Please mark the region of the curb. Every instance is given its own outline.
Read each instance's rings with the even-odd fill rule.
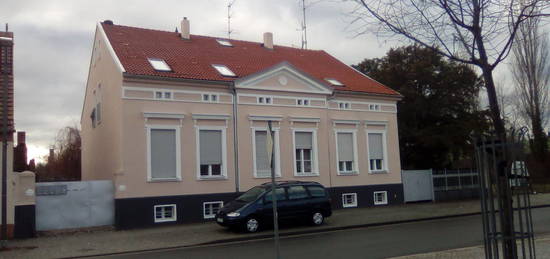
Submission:
[[[474,212],[472,213],[468,213],[431,217],[402,220],[374,223],[360,224],[335,227],[330,227],[319,229],[312,229],[289,232],[279,234],[280,237],[286,237],[297,236],[307,234],[320,233],[351,229],[372,227],[392,225],[418,222],[454,218],[470,216],[481,215],[481,212]],[[262,235],[247,236],[215,240],[196,244],[172,246],[159,248],[145,249],[126,251],[108,253],[104,253],[88,255],[66,257],[62,257],[59,259],[78,258],[86,258],[102,256],[107,256],[128,254],[158,251],[185,248],[190,248],[203,246],[223,244],[237,242],[241,242],[255,240],[269,239],[273,237],[273,234],[260,234]],[[550,207],[550,203],[545,205],[539,205],[530,207],[533,209]]]

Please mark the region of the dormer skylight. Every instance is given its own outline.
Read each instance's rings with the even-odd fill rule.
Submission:
[[[344,84],[337,80],[333,78],[326,78],[324,79],[332,85],[337,86],[344,86]]]
[[[228,47],[232,47],[233,46],[230,41],[223,39],[216,39],[216,40],[220,45]]]
[[[228,66],[217,64],[212,64],[212,65],[222,76],[231,77],[236,77],[236,74],[227,67]]]
[[[155,70],[160,71],[172,71],[170,67],[163,59],[155,58],[148,58],[148,60],[151,65]]]

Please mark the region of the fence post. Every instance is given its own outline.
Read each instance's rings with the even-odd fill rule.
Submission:
[[[462,175],[461,169],[458,169],[457,172],[458,180],[459,190],[462,190],[461,179],[461,173]]]
[[[471,167],[470,169],[471,183],[472,188],[475,186],[474,179],[473,169]]]
[[[447,169],[444,169],[445,183],[445,191],[448,191],[448,182],[447,173]]]

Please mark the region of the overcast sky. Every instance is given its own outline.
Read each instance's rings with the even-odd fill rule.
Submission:
[[[79,125],[80,116],[91,53],[92,42],[97,22],[110,19],[116,24],[173,31],[185,15],[190,21],[192,34],[226,37],[227,33],[227,8],[228,0],[176,0],[172,1],[106,0],[85,1],[69,0],[3,0],[0,9],[1,30],[6,22],[15,36],[15,114],[16,131],[27,131],[27,146],[29,150],[29,159],[46,155],[58,130],[65,126]],[[349,27],[350,18],[345,15],[352,8],[354,4],[335,1],[323,1],[312,5],[307,9],[308,45],[309,49],[322,49],[348,64],[356,64],[365,58],[382,57],[391,46],[372,36],[365,35],[357,37]],[[234,30],[232,38],[261,42],[263,32],[273,31],[275,44],[300,47],[301,41],[300,22],[302,18],[300,0],[237,0],[234,5],[231,25]]]

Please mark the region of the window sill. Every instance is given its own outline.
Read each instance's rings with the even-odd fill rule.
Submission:
[[[386,203],[374,203],[375,206],[384,205],[388,205],[387,201]]]
[[[148,179],[148,182],[152,183],[161,182],[180,182],[183,180],[180,178],[172,178],[168,179]]]
[[[297,177],[316,177],[320,176],[319,173],[313,173],[305,174],[301,174],[295,173],[294,176]]]
[[[342,176],[354,176],[359,175],[359,172],[357,171],[350,171],[346,172],[338,172],[337,175]]]
[[[255,179],[269,179],[272,177],[270,176],[254,176]],[[281,175],[275,175],[275,178],[281,178]]]
[[[227,176],[199,176],[198,180],[203,181],[211,181],[222,180],[226,180],[228,179]]]
[[[357,208],[357,204],[351,204],[349,205],[343,205],[343,208]]]
[[[386,170],[379,170],[375,171],[369,171],[370,174],[386,174],[389,172]]]
[[[158,223],[173,222],[175,222],[178,220],[174,219],[155,219],[155,221],[153,222]]]

